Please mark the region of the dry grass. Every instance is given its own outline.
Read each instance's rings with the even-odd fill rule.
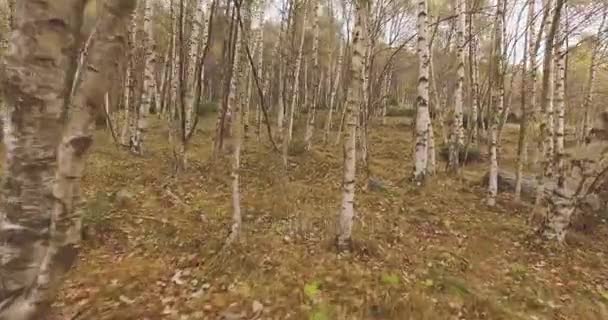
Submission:
[[[182,177],[172,180],[165,131],[160,123],[152,132],[149,153],[143,158],[134,157],[113,147],[107,133],[100,131],[84,184],[87,199],[101,199],[87,213],[95,215],[77,267],[70,274],[55,309],[57,317],[70,319],[77,313],[77,319],[220,319],[222,315],[227,319],[252,319],[252,301],[264,304],[263,319],[607,319],[608,285],[607,252],[602,240],[607,232],[604,225],[593,236],[581,235],[585,245],[571,244],[562,249],[536,242],[525,222],[529,208],[513,205],[508,195],[502,195],[497,208],[489,208],[483,204],[484,190],[479,188],[476,179],[484,173],[485,165],[475,165],[465,170],[462,178],[439,175],[419,190],[406,183],[411,170],[411,134],[400,118],[392,118],[389,125],[372,129],[372,175],[384,182],[387,190],[375,192],[358,189],[354,253],[338,256],[333,248],[334,222],[340,199],[342,148],[317,143],[313,151],[292,156],[287,174],[282,170],[280,157],[251,137],[245,150],[242,173],[244,220],[243,239],[228,251],[220,250],[227,235],[231,212],[230,201],[229,156],[213,162],[210,155],[212,120],[205,121],[190,150],[190,169]],[[134,201],[120,206],[111,201],[112,195],[123,188],[134,194]],[[164,185],[181,200],[177,201],[163,190]]]

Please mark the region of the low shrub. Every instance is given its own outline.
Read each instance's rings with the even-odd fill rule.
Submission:
[[[476,146],[469,146],[467,151],[464,146],[460,146],[459,151],[459,163],[463,164],[469,164],[480,163],[484,160],[481,153],[480,149]],[[442,160],[447,162],[449,159],[449,149],[448,145],[443,145],[439,150],[439,156]],[[466,161],[464,160],[466,156]]]

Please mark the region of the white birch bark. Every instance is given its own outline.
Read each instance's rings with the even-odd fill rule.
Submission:
[[[490,131],[490,168],[487,203],[490,207],[496,205],[496,199],[498,191],[498,149],[499,145],[498,136],[498,132],[501,114],[503,113],[504,97],[504,81],[503,66],[504,62],[502,46],[503,42],[504,8],[504,4],[503,0],[497,0],[496,5],[497,9],[496,13],[494,45],[493,49],[495,70],[493,70],[493,76],[494,86],[491,88],[494,111],[493,109],[492,120]]]
[[[338,52],[339,50],[338,57],[336,63],[336,67],[335,76],[330,92],[329,106],[329,110],[326,122],[325,129],[324,142],[326,142],[329,138],[333,124],[333,115],[336,103],[336,97],[338,90],[339,84],[341,80],[342,66],[344,47],[341,42],[337,45],[339,46]]]
[[[555,102],[557,121],[556,120],[555,141],[555,155],[554,159],[555,163],[554,165],[558,182],[558,187],[562,185],[565,178],[565,169],[564,164],[565,150],[564,146],[565,114],[566,109],[565,98],[565,78],[566,68],[565,64],[566,60],[566,52],[562,45],[557,45],[556,52],[556,89]]]
[[[75,68],[77,56],[75,30],[79,30],[84,4],[77,1],[64,1],[61,6],[38,0],[23,0],[17,8],[16,15],[21,23],[16,28],[12,43],[14,48],[7,57],[6,71],[9,80],[7,94],[9,105],[5,143],[7,152],[5,172],[3,213],[0,220],[1,255],[0,319],[15,320],[32,320],[45,318],[63,277],[75,262],[80,238],[80,183],[89,149],[92,143],[95,112],[103,108],[104,95],[111,86],[112,73],[116,71],[116,60],[122,56],[124,49],[124,33],[129,16],[135,5],[134,1],[110,0],[104,3],[102,19],[98,24],[100,31],[92,43],[90,54],[77,91],[71,102],[67,123],[62,119],[71,84],[68,80]],[[51,63],[33,63],[44,55]],[[56,28],[58,22],[67,28]]]
[[[553,176],[554,137],[554,62],[553,58],[554,54],[554,40],[557,27],[555,19],[548,21],[545,25],[545,54],[543,68],[543,94],[541,108],[540,135],[538,140],[539,146],[539,150],[542,150],[542,168],[538,176],[538,188],[536,204],[540,204],[543,200],[544,192]],[[545,5],[546,9],[549,13],[548,17],[554,17],[559,14],[555,9],[555,1],[551,0],[546,0]],[[562,0],[555,0],[559,2]]]
[[[468,34],[469,42],[469,60],[471,71],[470,73],[471,77],[471,86],[470,90],[471,100],[470,125],[471,135],[471,144],[477,144],[479,135],[479,119],[480,97],[479,72],[479,63],[478,59],[479,43],[479,35],[473,33],[477,32],[475,29],[475,14],[470,12],[469,30]],[[476,9],[472,7],[468,9],[472,11]]]
[[[584,115],[581,142],[586,143],[590,134],[591,128],[591,115],[592,111],[591,108],[594,100],[595,88],[597,73],[597,59],[600,52],[601,43],[599,37],[600,39],[601,34],[605,28],[608,12],[608,8],[605,8],[604,11],[597,35],[598,39],[595,40],[593,45],[590,62],[586,87],[586,91],[583,106]]]
[[[464,146],[463,110],[465,91],[464,87],[465,69],[465,52],[467,44],[465,40],[466,28],[466,12],[467,8],[466,4],[467,0],[457,0],[458,10],[458,25],[457,40],[458,44],[457,57],[458,62],[457,71],[457,85],[455,95],[455,104],[454,117],[456,141],[459,146]]]
[[[144,41],[145,50],[143,88],[142,95],[139,107],[138,115],[135,133],[131,147],[133,152],[143,156],[144,150],[144,137],[147,126],[147,118],[150,110],[152,99],[155,93],[155,73],[156,61],[155,46],[153,32],[153,26],[151,21],[152,17],[152,5],[151,0],[144,0],[144,14],[143,27],[145,36]]]
[[[427,175],[434,175],[436,172],[436,153],[435,142],[434,131],[432,121],[429,121],[428,136],[427,141],[428,139],[428,149],[427,147],[428,154],[427,169],[426,167],[427,173]]]
[[[304,10],[302,30],[299,46],[296,57],[293,82],[292,89],[293,87],[289,111],[289,121],[288,134],[287,145],[289,144],[293,137],[294,117],[296,105],[299,93],[299,77],[302,65],[303,47],[304,47],[306,30],[308,17],[308,11],[306,5],[307,1],[303,0],[304,6],[303,10]]]
[[[192,128],[194,120],[196,107],[196,96],[195,98],[197,82],[201,80],[196,78],[196,70],[198,62],[198,58],[201,53],[202,47],[202,41],[205,36],[205,18],[204,1],[200,0],[195,1],[195,7],[194,18],[192,22],[192,29],[188,45],[189,50],[188,53],[187,70],[185,78],[186,79],[185,124],[185,129],[187,133]]]
[[[350,71],[351,81],[347,91],[345,131],[344,132],[344,155],[342,201],[341,209],[338,217],[337,246],[339,251],[349,250],[351,246],[351,242],[353,223],[355,212],[354,206],[355,196],[356,172],[356,139],[359,108],[361,103],[361,94],[363,82],[362,78],[364,49],[364,38],[363,22],[366,14],[365,9],[365,2],[362,0],[355,0],[355,21],[353,29],[353,33],[351,63]]]
[[[236,101],[238,94],[237,90],[239,90],[237,83],[241,76],[239,73],[239,64],[241,52],[240,37],[238,32],[236,39],[235,54],[233,65],[233,75],[230,81],[229,106],[231,113],[231,121],[233,122],[234,130],[232,146],[233,153],[231,177],[232,195],[232,207],[233,211],[232,218],[232,222],[230,230],[230,234],[227,240],[227,245],[235,241],[240,237],[242,222],[240,183],[240,161],[243,133],[243,126],[241,110],[241,105]]]
[[[314,16],[313,21],[313,38],[312,51],[314,56],[313,59],[313,65],[312,88],[313,96],[308,107],[308,116],[304,140],[306,150],[310,151],[312,147],[312,142],[314,133],[316,114],[317,103],[319,94],[320,83],[322,80],[322,73],[320,76],[319,57],[319,30],[320,32],[319,23],[319,0],[311,0],[314,1],[313,12]]]
[[[425,182],[427,171],[428,163],[428,145],[430,122],[430,117],[428,108],[429,96],[429,56],[428,33],[428,4],[426,0],[419,0],[417,9],[418,15],[417,25],[418,33],[417,39],[418,43],[417,51],[418,55],[418,89],[416,120],[416,141],[414,155],[414,167],[413,178],[414,182],[420,185]]]
[[[266,98],[268,80],[267,76],[268,72],[264,72],[264,6],[264,2],[259,4],[258,12],[257,10],[258,27],[256,31],[257,55],[257,69],[259,74],[262,79],[263,83],[262,93],[263,97],[260,97],[256,106],[256,135],[259,142],[261,133],[262,115],[261,109],[263,103],[262,99]]]
[[[529,59],[528,67],[529,69],[529,75],[525,73],[521,76],[526,78],[525,84],[521,88],[527,88],[527,93],[522,92],[522,97],[529,97],[526,101],[525,111],[521,110],[527,114],[523,114],[524,120],[521,125],[520,134],[520,139],[518,155],[518,160],[515,187],[515,197],[518,201],[521,196],[524,163],[528,145],[527,140],[527,136],[528,128],[536,124],[538,114],[536,97],[537,87],[537,62],[536,55],[537,55],[535,34],[536,32],[536,21],[535,17],[536,13],[535,5],[535,1],[528,1],[528,13],[527,22],[528,28],[526,36],[528,54],[524,57]]]

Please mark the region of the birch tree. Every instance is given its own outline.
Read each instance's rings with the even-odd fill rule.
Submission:
[[[553,0],[547,0],[545,4],[548,15],[552,17],[550,23],[545,23],[545,52],[543,66],[542,91],[541,116],[538,141],[538,149],[542,151],[542,168],[538,175],[538,187],[536,203],[537,205],[541,203],[548,183],[553,176],[554,136],[554,110],[553,106],[554,100],[554,41],[561,15],[561,8],[565,0],[556,0],[555,6]]]
[[[597,76],[597,69],[598,57],[601,45],[600,38],[605,27],[608,13],[608,8],[604,8],[602,18],[597,35],[597,39],[593,43],[591,56],[588,73],[588,77],[586,87],[586,91],[583,106],[584,118],[583,123],[582,136],[581,138],[582,142],[587,142],[591,128],[591,109],[594,99],[596,78]]]
[[[342,190],[342,203],[338,218],[337,241],[337,246],[339,251],[350,250],[353,224],[355,213],[354,205],[355,197],[356,173],[356,143],[357,127],[359,116],[359,110],[361,103],[361,93],[363,89],[363,69],[365,44],[363,27],[367,12],[365,10],[366,7],[365,0],[354,0],[355,12],[355,20],[352,33],[352,50],[349,76],[351,80],[347,90],[346,107],[346,115],[343,146],[344,152],[344,156]]]
[[[474,11],[478,9],[471,5],[469,16],[468,36],[469,42],[469,70],[471,83],[470,88],[471,105],[470,116],[471,143],[477,143],[479,135],[479,120],[480,98],[479,71],[478,50],[479,52],[479,35],[475,34],[478,30],[475,30],[475,21],[476,17]]]
[[[414,169],[413,178],[415,182],[419,184],[423,183],[426,177],[428,156],[428,147],[429,129],[431,126],[429,111],[428,107],[429,99],[429,46],[427,42],[428,34],[428,4],[426,0],[418,0],[417,28],[418,32],[417,38],[418,70],[418,88],[416,126],[416,142],[414,156]]]
[[[0,250],[3,258],[0,263],[2,286],[0,290],[0,319],[21,320],[40,319],[46,315],[63,277],[75,261],[80,237],[80,182],[89,148],[93,141],[92,127],[96,113],[103,108],[104,96],[110,87],[117,61],[124,52],[126,28],[129,16],[135,5],[135,1],[109,0],[103,3],[97,35],[92,41],[85,68],[75,95],[70,102],[68,95],[77,61],[78,32],[84,9],[84,1],[65,1],[58,5],[50,1],[22,0],[16,8],[15,15],[18,22],[12,41],[14,48],[6,58],[6,93],[9,110],[5,142],[7,153],[3,186],[4,200],[0,217],[0,237],[3,241]],[[42,55],[52,63],[35,63]],[[62,117],[69,104],[68,121]],[[56,28],[58,23],[66,28]]]
[[[494,34],[493,57],[494,69],[492,73],[493,84],[491,89],[491,94],[493,107],[492,114],[492,121],[490,131],[491,138],[490,145],[490,168],[487,203],[490,207],[496,205],[496,198],[498,191],[498,148],[499,144],[498,137],[498,133],[500,121],[500,117],[503,113],[504,97],[504,90],[503,51],[502,47],[503,43],[504,19],[504,0],[496,0],[496,20],[494,24]]]
[[[314,0],[313,11],[314,16],[313,21],[313,42],[312,46],[313,60],[313,77],[312,84],[313,82],[312,91],[313,95],[308,106],[308,116],[305,133],[304,141],[306,150],[309,151],[312,147],[312,142],[314,131],[319,88],[322,77],[320,73],[319,60],[319,0]]]
[[[528,6],[527,29],[525,37],[526,48],[527,52],[524,56],[522,79],[522,115],[523,117],[520,129],[518,144],[518,151],[515,188],[515,199],[520,200],[521,194],[524,163],[528,145],[527,140],[528,127],[530,126],[530,122],[535,123],[537,115],[537,103],[536,99],[537,85],[537,50],[535,34],[536,32],[536,8],[534,0],[530,0],[527,4]],[[529,67],[529,74],[527,72]]]
[[[464,94],[465,60],[465,50],[466,44],[465,40],[466,18],[466,0],[457,0],[457,65],[457,83],[454,98],[454,113],[452,123],[451,139],[449,149],[449,167],[451,171],[456,171],[458,167],[460,149],[464,144],[463,114]]]
[[[302,31],[300,36],[299,45],[296,53],[294,73],[293,74],[292,90],[289,111],[289,120],[288,133],[287,146],[293,137],[294,121],[294,117],[296,110],[296,105],[299,94],[300,80],[300,74],[302,66],[302,62],[303,50],[304,47],[308,16],[308,2],[304,0],[301,4],[302,4],[302,9],[304,13],[302,21]]]
[[[333,122],[333,116],[334,110],[336,106],[336,97],[338,92],[338,88],[341,80],[343,59],[344,47],[341,42],[339,44],[335,75],[330,92],[329,109],[326,122],[325,128],[324,141],[326,142],[328,139],[332,128]]]
[[[151,0],[142,0],[144,8],[143,23],[144,37],[143,42],[145,54],[144,61],[144,67],[143,88],[141,100],[139,106],[136,127],[134,135],[131,140],[131,151],[140,155],[144,153],[144,136],[147,125],[147,117],[151,107],[153,97],[156,90],[155,85],[155,77],[156,57],[153,30],[153,26],[151,22],[152,16],[152,5]]]

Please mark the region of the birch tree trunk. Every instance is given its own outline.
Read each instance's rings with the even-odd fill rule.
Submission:
[[[125,43],[124,33],[129,15],[134,7],[134,1],[109,0],[105,3],[97,38],[92,42],[86,68],[82,75],[80,86],[71,103],[69,116],[65,129],[63,115],[69,102],[67,94],[72,84],[71,78],[77,59],[77,37],[83,17],[84,1],[65,1],[58,5],[51,5],[49,1],[22,0],[16,10],[17,24],[13,41],[14,50],[7,56],[7,93],[9,112],[7,123],[5,178],[3,186],[5,197],[0,223],[1,254],[0,320],[35,320],[45,316],[64,275],[74,263],[80,238],[80,217],[77,209],[80,199],[80,183],[88,150],[92,142],[92,128],[96,112],[103,108],[104,95],[110,87],[116,61],[121,56]],[[43,55],[53,63],[38,64],[34,62]],[[62,28],[55,27],[61,21]]]
[[[535,17],[536,13],[535,6],[535,1],[528,1],[528,11],[527,24],[528,28],[525,39],[528,52],[524,55],[524,69],[521,78],[526,80],[522,82],[522,111],[523,119],[521,125],[518,146],[518,157],[515,188],[515,197],[518,202],[521,198],[521,194],[523,174],[523,170],[528,146],[527,137],[528,129],[531,121],[533,126],[536,122],[537,114],[536,110],[537,108],[536,94],[537,90],[537,61],[536,57],[537,53],[535,36],[536,28]],[[525,66],[527,57],[529,60],[529,74]],[[529,95],[529,99],[525,98]]]
[[[153,26],[151,22],[152,14],[152,5],[151,0],[143,0],[144,10],[144,18],[143,22],[145,55],[144,60],[144,68],[143,89],[137,119],[137,126],[135,131],[135,135],[132,140],[131,151],[142,156],[144,152],[144,137],[147,126],[147,119],[151,106],[152,99],[156,91],[155,86],[155,72],[156,58],[153,31]]]
[[[547,198],[546,216],[547,220],[541,226],[541,234],[547,239],[562,242],[564,241],[575,207],[574,200],[571,195],[566,192],[563,166],[563,155],[558,155],[558,159],[562,164],[558,163],[556,175],[557,179],[556,187],[551,190],[551,196]],[[554,41],[555,36],[558,32],[561,19],[561,12],[566,0],[556,0],[553,17],[550,29],[547,36],[546,48],[555,48]],[[543,76],[543,91],[545,95],[544,103],[548,105],[552,92],[550,83],[553,78],[553,73],[551,69]],[[561,77],[565,75],[565,71],[561,69],[562,61],[558,67],[558,96],[557,100],[559,117],[561,114],[563,96],[562,94],[564,81]],[[552,58],[553,50],[547,50],[545,57],[545,68],[553,62]],[[553,172],[546,169],[543,178],[545,184]],[[563,131],[561,138],[559,136],[560,132],[563,128],[563,123],[560,119],[558,123],[558,133],[557,137],[563,139]],[[553,163],[553,157],[544,158],[545,163],[545,167],[550,166],[547,162]],[[540,191],[544,193],[549,190],[546,185],[542,185]],[[558,153],[563,152],[560,142],[557,142]],[[537,203],[542,203],[543,197],[537,195]],[[550,135],[546,127],[542,135]],[[547,141],[552,140],[552,137],[542,136]],[[560,53],[560,49],[558,49],[557,55],[561,60]]]
[[[135,84],[135,64],[136,48],[135,48],[137,29],[137,8],[132,14],[130,21],[128,32],[129,50],[128,59],[128,68],[126,74],[125,87],[124,89],[125,109],[129,109],[126,113],[126,125],[128,128],[128,143],[125,143],[133,150],[134,141],[133,140],[136,134],[136,131],[138,119],[138,110],[135,104],[134,94]]]
[[[568,193],[566,186],[565,157],[564,143],[565,111],[565,78],[566,70],[565,66],[566,52],[561,44],[564,40],[557,36],[558,42],[555,47],[555,59],[557,78],[555,89],[555,103],[557,118],[555,136],[555,157],[549,161],[554,161],[555,178],[556,182],[555,187],[548,202],[548,208],[549,212],[548,216],[547,227],[544,231],[544,236],[549,239],[555,239],[559,242],[563,242],[570,224],[572,215],[575,207],[574,200]],[[559,34],[567,34],[567,29],[562,32],[558,31]]]
[[[464,144],[463,114],[464,94],[465,60],[465,49],[466,45],[465,40],[466,18],[466,0],[457,0],[457,9],[458,13],[457,24],[457,41],[458,45],[457,52],[457,59],[458,63],[457,70],[457,82],[454,97],[454,116],[452,126],[449,157],[449,169],[454,172],[458,169],[459,151]]]
[[[195,111],[196,109],[196,90],[198,83],[201,79],[197,77],[196,72],[198,65],[203,43],[205,36],[205,18],[204,1],[200,0],[195,1],[195,9],[190,38],[188,45],[189,49],[188,54],[188,58],[186,78],[185,127],[186,132],[189,132],[193,126],[194,118],[197,116]]]
[[[285,70],[283,48],[280,43],[283,43],[288,28],[290,17],[288,16],[284,19],[282,19],[280,28],[279,32],[278,41],[275,48],[275,58],[278,62],[278,71],[277,80],[278,84],[277,115],[277,122],[278,134],[281,141],[285,141],[284,135],[285,123],[285,107],[284,98],[285,92],[284,79],[285,75],[284,68]],[[286,4],[287,7],[290,4]],[[291,11],[288,12],[291,14]]]
[[[299,93],[299,76],[301,71],[303,50],[307,24],[307,18],[308,14],[307,5],[307,0],[302,1],[304,13],[303,17],[302,32],[300,38],[300,42],[298,50],[296,54],[295,67],[294,71],[293,86],[292,94],[289,111],[289,122],[287,143],[288,146],[293,136],[293,129],[295,109]]]
[[[331,88],[329,104],[329,110],[326,123],[324,139],[326,143],[329,138],[333,124],[333,115],[336,103],[336,97],[338,90],[339,84],[341,80],[342,68],[343,55],[344,51],[344,47],[340,41],[339,45],[339,51],[337,60],[336,65],[336,69],[334,81]]]
[[[320,73],[319,60],[319,0],[311,0],[314,1],[313,11],[314,15],[313,24],[314,28],[313,35],[313,44],[312,51],[314,55],[313,60],[312,90],[313,96],[311,100],[312,103],[308,106],[308,116],[304,140],[306,150],[311,151],[315,124],[317,103],[318,102],[320,83],[323,80]]]
[[[492,103],[494,108],[492,116],[492,122],[490,130],[491,139],[490,146],[490,168],[487,204],[493,207],[496,203],[496,198],[498,191],[498,149],[499,145],[498,136],[498,131],[500,122],[500,118],[503,112],[504,96],[504,90],[503,49],[504,13],[504,4],[503,0],[497,0],[496,5],[497,9],[496,13],[494,45],[493,52],[494,67],[493,74],[493,80],[495,84],[491,89]]]
[[[366,14],[365,7],[365,1],[361,0],[355,0],[355,21],[353,29],[350,74],[351,81],[347,91],[346,110],[346,117],[344,135],[344,157],[342,191],[342,204],[338,219],[337,242],[337,247],[339,251],[350,250],[353,224],[355,213],[354,205],[355,197],[356,171],[356,140],[358,119],[361,102],[361,94],[363,82],[363,74],[364,38],[363,22]]]
[[[238,81],[241,77],[239,65],[241,51],[240,38],[238,35],[235,40],[237,42],[235,46],[235,54],[233,64],[233,75],[230,81],[229,105],[231,112],[231,120],[234,126],[234,133],[232,139],[232,147],[233,153],[231,177],[232,181],[232,207],[233,211],[232,218],[232,222],[229,235],[226,244],[231,244],[239,238],[241,232],[242,220],[241,204],[240,200],[241,196],[240,191],[240,160],[244,126],[243,125],[241,109],[242,105],[236,100],[238,96]]]
[[[544,192],[550,179],[553,177],[554,135],[554,73],[554,63],[553,59],[554,53],[554,39],[558,28],[561,5],[563,5],[563,0],[558,0],[554,7],[554,0],[547,0],[545,6],[549,16],[552,16],[552,21],[545,24],[545,52],[543,66],[543,75],[542,86],[543,94],[541,108],[541,118],[539,131],[540,133],[538,140],[538,149],[542,151],[542,168],[539,173],[538,178],[538,189],[536,203],[537,205],[541,203],[543,199]]]
[[[596,39],[593,45],[589,68],[586,88],[586,92],[583,104],[584,117],[581,142],[586,143],[590,134],[591,129],[591,108],[593,103],[597,71],[597,59],[601,48],[600,36],[605,27],[608,13],[608,9],[605,8],[597,35],[598,39]]]
[[[381,115],[381,121],[382,125],[386,125],[387,123],[387,115],[389,98],[393,75],[392,65],[391,65],[386,78],[386,83],[384,89],[382,100],[382,107],[380,117]]]
[[[476,9],[474,5],[470,7],[468,32],[469,46],[469,69],[471,85],[470,86],[470,96],[471,100],[470,117],[469,123],[471,132],[471,143],[476,144],[479,136],[479,119],[480,97],[478,52],[479,48],[479,37],[476,33],[475,26],[475,16],[474,12]]]
[[[428,30],[427,12],[428,8],[427,0],[419,0],[418,3],[417,27],[418,31],[417,41],[418,41],[417,47],[419,71],[418,78],[418,89],[416,120],[416,142],[414,156],[414,164],[413,181],[419,185],[424,183],[426,177],[428,164],[428,146],[429,130],[431,126],[428,104],[429,98],[429,59]]]
[[[566,111],[565,96],[566,58],[566,50],[564,47],[565,39],[561,39],[562,36],[566,37],[569,30],[565,30],[562,32],[560,31],[558,36],[559,42],[556,46],[556,55],[555,59],[556,71],[556,87],[555,103],[557,119],[556,123],[555,140],[555,150],[554,165],[556,172],[556,177],[558,181],[557,186],[561,187],[563,186],[566,173],[565,172],[564,162],[565,154],[564,139],[565,132],[565,109]]]
[[[262,92],[264,96],[260,97],[256,106],[256,134],[258,141],[260,140],[262,119],[262,114],[261,110],[263,106],[263,100],[266,96],[268,89],[267,87],[269,79],[267,78],[268,72],[264,72],[264,6],[264,2],[260,2],[257,13],[258,23],[258,28],[256,32],[257,52],[257,67],[258,73],[262,75],[263,87]]]

